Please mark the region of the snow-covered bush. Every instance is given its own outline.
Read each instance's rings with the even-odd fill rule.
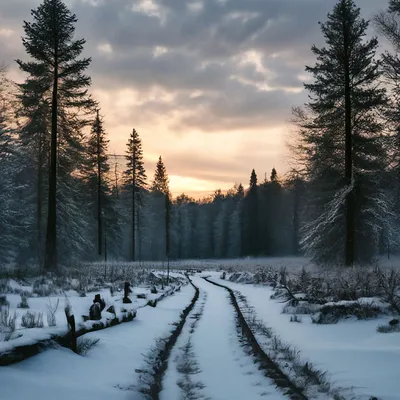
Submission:
[[[21,301],[18,305],[17,307],[19,308],[26,309],[30,308],[29,306],[27,297],[25,295],[21,295]]]
[[[359,320],[364,320],[377,318],[380,315],[386,311],[383,308],[373,302],[368,303],[357,301],[355,302],[351,302],[336,304],[331,304],[323,306],[318,313],[312,316],[312,322],[318,324],[336,324],[339,320],[352,317],[356,317]]]
[[[0,307],[0,339],[4,340],[5,341],[9,341],[12,337],[16,329],[16,323],[17,315],[15,311],[13,315],[14,316],[10,316],[9,307],[7,306],[4,306]]]
[[[300,323],[302,322],[302,318],[297,315],[292,315],[290,318],[290,322],[295,322]]]

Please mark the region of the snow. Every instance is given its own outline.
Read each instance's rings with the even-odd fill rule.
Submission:
[[[67,300],[72,307],[72,311],[75,316],[78,330],[81,325],[89,329],[93,321],[83,322],[82,315],[89,315],[89,309],[93,302],[94,295],[99,293],[106,303],[106,310],[113,305],[117,315],[121,320],[121,309],[131,311],[145,306],[149,300],[156,299],[172,287],[166,287],[157,294],[152,294],[149,286],[133,287],[131,296],[132,304],[122,304],[123,291],[119,292],[112,298],[109,289],[103,289],[93,292],[88,292],[86,297],[82,297],[74,290],[67,291],[62,295],[54,295],[47,297],[29,297],[28,300],[29,309],[23,309],[17,308],[21,300],[20,294],[7,294],[7,299],[10,304],[10,316],[17,312],[17,328],[14,335],[21,336],[6,342],[0,340],[0,353],[8,351],[15,347],[34,344],[38,341],[50,339],[54,335],[63,335],[67,333],[68,329],[64,310]],[[28,329],[21,326],[21,318],[27,311],[38,313],[42,312],[43,316],[44,328],[32,328]],[[56,314],[57,327],[48,327],[46,315],[47,307],[50,301],[54,308],[59,300],[59,303]],[[22,289],[29,292],[33,291],[31,286],[22,286],[12,279],[7,285],[14,289]],[[102,311],[103,322],[107,319],[113,319],[115,315]],[[147,298],[143,299],[137,298],[137,294],[145,294]]]
[[[120,400],[137,400],[143,398],[134,388],[137,378],[135,370],[143,367],[144,360],[143,355],[155,342],[157,338],[164,336],[173,329],[173,323],[179,320],[180,313],[191,301],[195,290],[188,284],[178,292],[159,303],[156,308],[149,307],[141,308],[133,321],[107,329],[87,334],[85,338],[99,338],[100,342],[84,357],[75,354],[70,350],[62,348],[48,350],[23,362],[7,367],[2,367],[0,377],[1,399],[14,400],[24,400],[28,398],[47,400],[68,400],[72,399],[87,400]]]
[[[302,358],[310,361],[320,369],[328,371],[335,386],[346,387],[353,387],[360,399],[368,399],[372,396],[387,400],[399,399],[398,372],[400,368],[400,337],[398,333],[383,334],[376,331],[377,326],[388,323],[391,317],[382,317],[378,319],[366,321],[346,320],[333,325],[320,325],[312,324],[310,316],[302,316],[302,323],[291,323],[289,314],[282,314],[283,305],[281,301],[271,300],[272,289],[268,287],[233,283],[218,278],[220,274],[213,274],[212,280],[239,291],[245,296],[259,318],[285,341],[293,345],[301,351]]]
[[[245,354],[238,340],[235,319],[235,313],[226,290],[215,286],[198,277],[193,277],[193,283],[201,289],[200,301],[206,297],[204,311],[192,336],[193,350],[196,356],[200,371],[193,379],[204,384],[204,396],[217,400],[224,400],[261,399],[265,397],[274,400],[287,398],[273,386],[275,385],[259,371],[252,357]],[[176,373],[170,370],[165,378],[167,383],[161,397],[162,400],[177,399],[177,391],[172,382],[177,379]],[[187,325],[184,334],[180,338],[179,343],[175,350],[172,360],[176,359],[178,350],[187,342],[189,334]],[[171,369],[176,369],[176,365],[171,365]]]

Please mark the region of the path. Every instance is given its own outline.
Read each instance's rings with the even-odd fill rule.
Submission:
[[[245,353],[239,341],[235,320],[235,313],[226,290],[215,286],[198,277],[193,277],[193,283],[201,290],[200,303],[203,298],[204,310],[191,335],[188,333],[190,326],[185,327],[185,333],[180,339],[172,355],[167,374],[163,383],[164,391],[161,396],[162,400],[179,399],[177,395],[178,391],[175,386],[180,376],[172,370],[176,368],[176,360],[179,356],[179,351],[189,339],[193,345],[191,362],[196,361],[198,366],[198,371],[193,378],[194,382],[205,386],[198,391],[198,399],[207,398],[214,400],[235,400],[250,399],[254,400],[267,398],[277,400],[287,398],[277,390],[272,382],[259,371],[252,356]]]

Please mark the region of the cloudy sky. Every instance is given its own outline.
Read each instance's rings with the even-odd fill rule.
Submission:
[[[122,154],[130,131],[135,126],[142,138],[148,176],[152,177],[157,157],[162,154],[169,173],[171,189],[175,195],[184,192],[200,197],[218,188],[227,189],[237,182],[248,184],[251,169],[255,168],[260,180],[275,166],[282,176],[288,168],[285,143],[291,128],[289,123],[291,107],[305,102],[308,96],[302,89],[302,83],[306,78],[304,66],[313,62],[310,48],[313,43],[322,44],[318,21],[324,21],[336,0],[65,0],[79,19],[76,34],[86,39],[85,55],[91,56],[93,61],[89,72],[93,81],[93,94],[100,102],[110,140],[110,152]],[[17,81],[22,79],[13,61],[16,57],[26,59],[21,43],[23,20],[30,20],[30,10],[38,6],[41,0],[0,0],[0,62],[8,64],[11,77]],[[357,0],[364,16],[369,19],[378,11],[387,6],[387,0]]]

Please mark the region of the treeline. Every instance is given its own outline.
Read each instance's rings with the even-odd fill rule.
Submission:
[[[393,44],[394,52],[378,55],[378,38],[366,36],[369,23],[363,19],[353,0],[339,0],[321,28],[326,44],[323,48],[311,47],[317,62],[306,68],[313,80],[305,84],[310,100],[304,107],[294,109],[294,124],[297,128],[291,146],[294,162],[291,172],[280,180],[274,168],[269,178],[258,183],[255,170],[251,173],[248,187],[238,184],[224,194],[221,190],[202,200],[195,200],[183,194],[173,199],[170,192],[167,170],[160,156],[153,179],[149,179],[144,168],[142,143],[135,128],[130,132],[126,147],[126,161],[122,177],[110,167],[108,141],[99,104],[89,93],[91,80],[87,73],[91,60],[82,57],[85,41],[74,39],[76,18],[61,0],[45,0],[32,14],[32,22],[24,22],[23,42],[29,61],[16,60],[26,79],[22,84],[7,81],[6,70],[1,70],[0,89],[0,266],[11,262],[20,265],[36,264],[49,271],[57,271],[61,265],[70,265],[79,260],[155,260],[308,254],[318,263],[340,264],[369,263],[378,255],[396,253],[400,246],[400,128],[399,87],[400,59],[396,51],[400,48],[400,0],[391,0],[387,11],[375,17],[375,27]]]
[[[24,23],[23,45],[29,57],[28,61],[16,60],[26,79],[22,84],[16,84],[7,80],[5,68],[1,72],[0,155],[0,264],[15,263],[22,266],[31,264],[38,265],[49,271],[57,271],[61,265],[70,265],[79,260],[91,261],[112,259],[129,260],[160,260],[186,258],[234,257],[263,254],[268,255],[294,253],[298,248],[293,227],[294,190],[290,187],[282,186],[274,169],[269,180],[259,184],[253,170],[248,192],[239,184],[225,194],[218,190],[209,198],[197,201],[183,194],[174,200],[170,194],[168,176],[161,157],[157,163],[153,180],[148,179],[144,166],[142,144],[138,133],[134,128],[127,139],[125,168],[121,176],[110,168],[108,142],[99,105],[89,93],[91,80],[86,72],[92,60],[82,57],[85,41],[74,39],[76,18],[61,0],[45,0],[38,8],[32,11],[32,21]]]

